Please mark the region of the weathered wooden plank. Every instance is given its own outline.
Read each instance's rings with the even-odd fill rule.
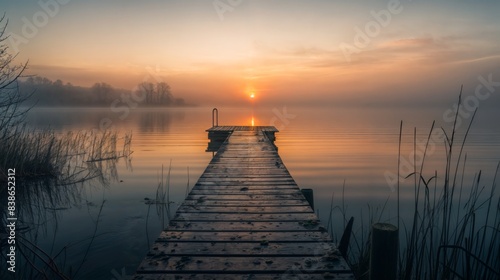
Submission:
[[[265,157],[265,158],[254,157],[250,158],[251,157],[241,158],[224,158],[224,160],[221,159],[223,159],[221,155],[217,156],[219,157],[214,157],[210,163],[209,167],[214,166],[212,165],[229,164],[227,165],[234,164],[250,164],[258,162],[261,163],[273,163],[276,161],[281,161],[281,159],[279,158],[269,158]],[[253,167],[257,167],[259,166],[255,166]]]
[[[218,172],[219,169],[225,172],[232,173],[259,172],[267,171],[270,172],[285,172],[289,175],[288,170],[281,164],[279,168],[275,162],[266,163],[258,162],[253,163],[239,164],[225,164],[219,163],[213,165],[205,171],[209,174],[213,172]],[[255,165],[257,166],[250,166]]]
[[[221,146],[219,151],[230,152],[249,152],[253,154],[277,154],[276,148],[273,146],[266,143],[262,143],[260,142],[265,141],[263,137],[260,141],[250,141],[247,143],[242,144],[240,143],[234,143],[234,138],[229,137],[226,141],[226,145]],[[242,139],[238,139],[239,142]]]
[[[276,148],[263,145],[259,145],[258,143],[253,143],[255,145],[250,145],[251,143],[247,144],[249,145],[234,145],[233,147],[229,147],[222,145],[223,146],[219,149],[220,155],[224,154],[225,155],[234,153],[252,155],[256,155],[259,157],[270,155],[277,155],[277,153]],[[228,140],[225,141],[228,142]]]
[[[186,199],[203,201],[204,200],[241,200],[245,201],[250,200],[303,200],[306,199],[300,194],[284,194],[274,195],[258,194],[254,195],[250,194],[240,194],[236,195],[221,195],[217,197],[214,197],[206,195],[189,195]]]
[[[207,272],[223,272],[246,271],[250,273],[254,273],[258,271],[265,271],[269,273],[286,273],[294,269],[306,272],[317,273],[334,272],[332,273],[349,272],[347,264],[339,256],[297,257],[291,256],[269,257],[264,257],[257,255],[253,257],[244,256],[244,257],[235,256],[223,257],[205,257],[201,256],[191,257],[186,257],[170,256],[163,254],[145,258],[139,267],[138,272],[140,273],[154,271],[161,273],[168,273],[174,271],[183,271],[185,274],[191,271],[200,273]]]
[[[234,206],[245,207],[279,207],[284,208],[282,207],[301,206],[310,206],[306,200],[288,200],[284,201],[280,200],[262,201],[234,201],[228,200],[224,201],[216,200],[207,200],[200,202],[197,200],[185,200],[183,204],[187,206],[192,205],[217,207],[221,208],[222,207]]]
[[[238,171],[238,169],[247,169],[254,170],[265,169],[269,169],[269,167],[274,167],[274,169],[279,170],[287,171],[286,168],[276,166],[276,162],[283,164],[278,161],[274,160],[265,160],[265,158],[261,160],[256,160],[252,162],[227,162],[227,160],[218,162],[210,165],[205,169],[210,172],[216,169],[220,169],[224,168],[228,170],[225,171]]]
[[[250,163],[243,165],[239,166],[233,165],[223,165],[221,164],[215,165],[205,171],[207,171],[206,173],[201,175],[209,175],[215,172],[238,173],[236,174],[245,173],[252,173],[259,172],[259,174],[271,173],[276,172],[285,173],[288,175],[290,175],[286,169],[281,164],[279,168],[276,163],[264,164],[259,164],[253,163],[260,166],[248,166],[252,163]]]
[[[239,231],[243,230],[254,231],[289,231],[289,232],[318,230],[319,231],[327,231],[324,227],[320,225],[317,220],[309,220],[305,221],[284,221],[254,222],[250,221],[246,222],[208,221],[199,221],[195,222],[185,221],[171,221],[169,225],[169,230],[201,231]]]
[[[218,196],[225,195],[237,195],[241,194],[260,195],[278,195],[287,194],[291,195],[301,192],[293,189],[284,189],[278,190],[274,189],[260,190],[247,189],[243,188],[238,189],[224,190],[202,190],[198,189],[190,191],[190,195]]]
[[[206,169],[207,173],[217,172],[218,170],[222,170],[226,172],[235,172],[239,173],[244,172],[261,172],[267,170],[270,172],[272,171],[277,172],[289,172],[282,164],[278,168],[276,162],[271,162],[267,163],[260,161],[252,163],[240,163],[236,164],[218,163],[215,164]]]
[[[228,138],[227,142],[231,144],[232,145],[226,145],[220,148],[223,148],[228,149],[232,149],[237,148],[241,146],[252,146],[252,148],[259,147],[272,148],[273,146],[268,145],[265,135],[261,134],[251,134],[249,135],[244,135],[246,136],[239,135],[238,137]]]
[[[213,178],[207,177],[201,177],[198,181],[199,183],[204,182],[215,182],[213,183],[222,182],[228,182],[245,183],[249,184],[251,183],[255,183],[268,182],[269,184],[278,183],[294,183],[295,181],[291,178],[287,176],[274,177],[270,177],[260,176],[262,177],[248,178],[225,178],[217,177]]]
[[[283,167],[277,167],[275,163],[266,165],[262,164],[253,167],[246,165],[239,166],[231,165],[224,165],[220,164],[207,169],[207,174],[201,174],[204,175],[209,175],[213,173],[219,172],[234,173],[238,174],[245,173],[253,173],[260,172],[257,174],[264,174],[269,173],[271,174],[275,172],[284,173],[290,176],[287,170]]]
[[[222,178],[227,177],[233,177],[249,175],[258,175],[272,177],[277,175],[285,177],[286,176],[291,181],[290,174],[286,170],[280,169],[273,166],[268,167],[264,166],[260,169],[252,169],[242,166],[238,170],[218,169],[212,170],[208,170],[209,173],[203,174],[200,176],[201,178],[210,177],[214,177],[221,176]],[[218,176],[211,176],[216,175]]]
[[[219,149],[218,153],[222,157],[240,156],[245,157],[251,157],[255,156],[259,158],[268,157],[276,157],[277,153],[276,150],[272,150],[270,149],[262,150],[265,148],[259,148],[257,149],[245,146],[240,146],[242,147],[232,149],[228,149],[223,147]]]
[[[236,136],[234,137],[230,137],[226,140],[228,144],[220,148],[229,149],[236,148],[242,146],[256,145],[258,147],[262,147],[271,148],[275,146],[271,145],[267,145],[269,140],[265,135],[261,133],[261,134],[250,133],[247,135],[239,133],[235,133],[231,134]]]
[[[313,212],[295,213],[284,213],[264,214],[260,213],[256,214],[252,213],[240,213],[236,214],[215,212],[217,213],[209,213],[189,212],[187,213],[178,213],[173,217],[172,221],[182,221],[184,220],[193,222],[194,221],[299,221],[316,220],[317,216]]]
[[[247,155],[258,155],[260,156],[265,155],[263,156],[270,155],[276,155],[277,153],[275,149],[276,148],[267,147],[269,146],[254,144],[256,145],[240,145],[236,147],[226,148],[220,148],[218,152],[224,152],[225,155],[230,155],[234,153],[236,154]]]
[[[210,184],[214,185],[219,184],[225,184],[232,183],[233,185],[237,185],[244,184],[249,185],[254,184],[259,185],[266,184],[270,185],[281,184],[295,184],[294,180],[287,176],[284,176],[280,174],[276,176],[270,176],[266,175],[258,176],[246,176],[242,174],[240,177],[232,176],[229,174],[225,175],[224,173],[221,173],[221,176],[217,177],[207,176],[201,176],[198,180],[197,184]]]
[[[289,185],[284,184],[286,185],[250,185],[243,187],[239,185],[219,185],[221,186],[213,185],[200,185],[195,188],[193,188],[193,190],[198,191],[221,190],[229,190],[233,191],[238,190],[244,191],[245,190],[274,190],[278,191],[285,190],[297,190],[297,187],[292,185],[293,186]]]
[[[226,158],[222,161],[219,161],[212,164],[206,168],[207,172],[211,172],[212,169],[228,168],[228,171],[231,171],[231,169],[248,169],[252,170],[265,169],[271,169],[287,171],[283,164],[274,160],[271,158],[262,158],[257,160],[245,162],[235,162],[237,161],[232,162],[233,159],[235,160],[236,158]],[[277,165],[280,164],[280,167]]]
[[[292,178],[288,177],[291,176],[285,172],[278,170],[265,171],[265,169],[260,170],[242,170],[238,172],[234,172],[221,170],[217,170],[208,174],[204,174],[199,177],[199,183],[208,182],[221,182],[234,181],[238,183],[243,183],[245,182],[249,184],[253,182],[258,183],[267,181],[271,184],[286,182],[284,183],[294,182]]]
[[[270,182],[266,181],[258,182],[252,181],[254,182],[240,181],[213,181],[201,180],[201,181],[196,182],[195,187],[200,186],[231,186],[238,185],[242,187],[247,186],[271,186],[275,185],[276,186],[281,185],[292,186],[296,186],[295,182],[282,181],[278,182]]]
[[[270,179],[266,181],[264,180],[250,182],[250,180],[246,181],[235,178],[231,179],[232,178],[225,178],[228,179],[223,181],[219,180],[211,180],[211,178],[201,178],[199,182],[195,186],[193,189],[196,189],[197,186],[207,187],[237,187],[242,188],[246,187],[248,188],[256,186],[257,187],[262,187],[285,186],[289,186],[289,187],[293,186],[298,187],[294,181],[287,181],[283,180],[277,181],[273,181]]]
[[[274,171],[275,172],[286,172],[289,174],[288,170],[281,163],[280,168],[276,165],[280,163],[272,162],[267,163],[261,162],[257,162],[253,163],[240,163],[236,164],[218,163],[210,166],[212,167],[206,169],[207,173],[217,172],[218,170],[222,170],[226,172],[235,172],[239,173],[244,172],[261,172],[267,170],[270,172]]]
[[[177,212],[185,212],[208,213],[259,213],[263,214],[280,213],[306,213],[313,212],[312,208],[308,205],[300,206],[278,207],[274,206],[230,206],[220,207],[208,205],[183,205],[178,208]],[[285,200],[282,205],[287,205]]]
[[[233,158],[246,157],[251,158],[255,157],[262,158],[276,158],[277,154],[276,152],[270,152],[252,151],[246,150],[226,151],[220,150],[218,151],[221,155],[220,158]]]
[[[221,157],[213,158],[214,162],[207,167],[209,171],[212,168],[221,168],[225,167],[230,168],[240,168],[263,169],[268,169],[272,168],[277,169],[285,169],[284,164],[276,159],[277,158],[272,156],[262,157],[245,157],[231,156],[222,155]],[[240,159],[245,159],[248,161],[237,161]]]
[[[236,143],[234,138],[229,137],[226,141],[226,145],[222,145],[219,151],[223,151],[224,153],[233,152],[248,152],[254,154],[278,154],[275,148],[267,143],[260,143],[266,140],[263,138],[259,141],[249,141],[246,143]],[[236,141],[241,141],[245,139],[239,139]]]
[[[332,242],[327,232],[321,231],[310,231],[288,232],[271,231],[265,232],[238,231],[230,232],[219,232],[215,231],[209,232],[172,231],[163,231],[157,241],[158,242],[168,242],[173,240],[181,242],[207,242],[252,242],[261,243],[262,241],[275,242],[299,242],[303,243],[312,242],[316,243],[319,242]]]
[[[261,243],[249,242],[230,243],[228,242],[197,242],[193,243],[185,242],[178,242],[174,241],[168,242],[156,243],[149,255],[150,256],[166,255],[173,256],[225,256],[223,255],[240,256],[256,255],[263,256],[288,256],[292,255],[305,257],[322,256],[326,254],[331,254],[337,250],[335,246],[331,243],[314,243],[270,242],[263,239]]]
[[[200,177],[198,183],[203,186],[206,185],[217,186],[218,184],[222,186],[228,186],[228,183],[233,183],[233,186],[241,186],[244,182],[246,186],[251,186],[252,182],[257,186],[262,186],[266,184],[269,186],[281,185],[285,184],[293,186],[297,188],[295,181],[288,180],[285,176],[281,175],[277,175],[273,176],[265,175],[260,176],[256,175],[242,175],[238,177],[222,175],[218,177],[206,176]]]
[[[220,274],[212,273],[208,274],[192,273],[186,273],[182,274],[181,272],[177,273],[161,274],[138,274],[134,276],[133,280],[164,280],[168,279],[191,280],[253,280],[257,279],[262,280],[323,280],[327,279],[344,280],[350,280],[355,279],[353,275],[342,273],[334,273],[328,272],[324,273],[320,272],[316,273],[310,271],[306,274],[298,269],[292,269],[284,273],[279,273],[275,274],[269,273],[234,273],[236,272]]]
[[[275,168],[274,166],[265,168],[265,167],[258,169],[251,169],[243,166],[243,167],[236,169],[238,170],[232,169],[234,170],[226,169],[222,169],[209,170],[209,173],[202,174],[200,177],[202,178],[211,177],[220,177],[224,178],[229,177],[239,177],[237,176],[246,177],[251,177],[256,175],[263,177],[288,177],[289,180],[290,175],[287,171],[283,169]]]
[[[277,151],[273,150],[265,151],[260,151],[256,150],[254,151],[250,150],[246,150],[243,148],[238,150],[228,151],[225,150],[224,145],[222,145],[222,146],[215,155],[216,158],[224,159],[225,158],[236,158],[238,155],[239,157],[251,159],[249,158],[258,159],[276,159],[278,155]]]

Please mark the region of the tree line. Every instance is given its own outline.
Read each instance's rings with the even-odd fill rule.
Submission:
[[[185,100],[174,96],[169,84],[165,82],[151,83],[153,82],[142,82],[135,88],[131,90],[116,88],[105,82],[98,82],[90,87],[75,86],[70,83],[65,83],[60,79],[53,81],[47,78],[39,76],[30,76],[19,82],[20,91],[22,94],[31,95],[30,101],[38,106],[73,106],[94,107],[109,106],[115,100],[119,99],[125,95],[130,95],[132,92],[138,96],[143,96],[142,104],[149,106],[187,106]]]

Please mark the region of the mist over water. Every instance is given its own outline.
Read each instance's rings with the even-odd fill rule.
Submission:
[[[112,279],[114,270],[120,274],[124,267],[127,274],[132,274],[161,230],[161,221],[154,208],[145,203],[145,198],[154,198],[162,167],[167,170],[171,160],[170,195],[174,209],[183,201],[188,183],[191,189],[213,156],[205,151],[208,141],[205,129],[212,127],[211,108],[200,108],[134,109],[124,118],[108,109],[32,109],[27,119],[29,125],[35,128],[50,128],[61,134],[69,131],[98,129],[100,121],[104,118],[111,120],[114,128],[121,132],[133,132],[131,166],[118,161],[117,169],[118,179],[105,186],[93,181],[85,186],[79,200],[72,202],[70,208],[61,210],[44,224],[36,243],[46,250],[56,252],[69,244],[77,244],[68,247],[67,266],[79,265],[94,229],[99,207],[105,201],[97,230],[98,235],[93,243],[78,279]],[[316,210],[323,224],[328,222],[332,194],[334,206],[345,207],[349,216],[359,217],[387,203],[381,216],[383,221],[396,223],[396,194],[393,182],[387,181],[387,171],[397,175],[399,124],[403,119],[402,157],[412,164],[414,131],[415,126],[417,143],[425,143],[433,120],[437,120],[434,128],[451,131],[452,124],[443,119],[443,113],[447,108],[336,108],[320,107],[301,108],[282,106],[262,108],[248,106],[241,108],[219,108],[219,125],[251,125],[252,119],[255,125],[275,125],[280,131],[275,142],[284,163],[300,188],[314,188]],[[481,169],[484,185],[491,185],[496,166],[500,159],[500,128],[494,120],[498,119],[498,112],[486,108],[477,115],[464,148],[467,158],[464,180],[466,185],[472,182],[476,173]],[[445,164],[444,143],[436,143],[432,153],[427,154],[423,176],[430,179],[438,171],[438,185],[442,183]],[[413,202],[413,178],[400,181],[401,217],[408,216],[412,211],[407,206]],[[344,224],[337,210],[334,214],[335,230],[341,230]],[[461,144],[469,120],[464,119],[464,123],[456,134]],[[401,168],[403,177],[414,171],[412,165]],[[354,229],[361,225],[356,219]]]

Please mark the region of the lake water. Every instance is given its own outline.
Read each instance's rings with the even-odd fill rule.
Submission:
[[[104,118],[121,133],[132,132],[132,159],[129,166],[122,160],[117,165],[118,178],[105,187],[96,182],[69,191],[79,194],[62,200],[60,209],[46,209],[47,213],[37,221],[40,226],[35,243],[52,255],[62,251],[57,260],[65,260],[64,268],[74,270],[81,264],[95,230],[96,234],[76,279],[119,279],[117,275],[133,273],[161,230],[161,218],[157,215],[155,207],[145,203],[145,198],[154,198],[163,164],[165,174],[171,161],[170,194],[174,209],[184,200],[187,186],[192,187],[211,159],[212,154],[205,152],[208,140],[206,130],[212,126],[211,108],[195,108],[155,109],[141,108],[131,109],[129,116],[106,109],[35,109],[30,112],[27,120],[30,125],[37,128],[50,128],[59,132],[96,129]],[[391,175],[397,173],[398,140],[400,120],[404,120],[403,129],[402,157],[413,163],[413,127],[417,127],[416,141],[425,143],[432,121],[436,119],[436,127],[450,131],[452,124],[443,119],[443,114],[448,108],[409,109],[397,108],[300,108],[281,106],[268,108],[219,108],[219,125],[275,125],[278,129],[276,144],[283,161],[300,187],[314,189],[316,210],[325,225],[328,220],[332,195],[334,206],[345,207],[349,216],[367,217],[369,205],[373,210],[388,201],[382,216],[383,221],[396,222],[396,193]],[[500,159],[500,128],[498,121],[500,114],[491,107],[479,112],[468,138],[464,151],[468,154],[465,182],[471,182],[479,169],[483,170],[483,181],[485,185],[491,184],[495,168]],[[442,175],[445,167],[444,143],[438,141],[426,160],[423,176],[429,178],[438,170],[438,184],[443,181]],[[408,216],[410,212],[405,205],[413,201],[413,177],[402,182],[400,192],[402,217]],[[343,226],[339,210],[335,210],[335,231],[340,232]],[[414,170],[408,164],[400,170],[405,176]],[[462,140],[466,127],[464,123],[459,130],[458,139]],[[361,226],[358,219],[354,226],[355,230]]]

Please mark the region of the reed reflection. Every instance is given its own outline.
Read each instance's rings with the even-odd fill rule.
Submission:
[[[7,263],[5,248],[11,247],[7,243],[8,208],[1,206],[0,211],[2,221],[0,230],[2,254],[0,278],[9,279],[15,274],[15,279],[72,279],[78,276],[96,237],[98,225],[105,200],[98,206],[87,197],[94,189],[106,189],[110,183],[118,180],[117,164],[123,160],[130,167],[131,141],[131,134],[121,138],[115,133],[106,131],[102,133],[96,132],[69,133],[58,136],[48,133],[37,135],[35,131],[30,134],[18,134],[17,137],[34,137],[40,146],[32,146],[38,156],[33,158],[25,158],[15,164],[20,167],[16,177],[15,201],[16,227],[16,273],[10,275],[5,267]],[[94,229],[88,229],[92,236],[85,240],[70,240],[70,244],[61,245],[58,239],[61,220],[66,213],[73,208],[86,208],[93,221]],[[45,168],[37,168],[38,173],[29,172],[29,164],[46,164]],[[82,260],[79,264],[73,258],[68,265],[67,255],[77,255]],[[87,244],[83,251],[73,247],[79,243]],[[1,197],[7,197],[7,188],[0,188]],[[81,224],[82,220],[70,220],[70,226]],[[44,236],[53,236],[51,241]],[[49,142],[48,148],[42,145]],[[17,142],[25,142],[25,138]]]

